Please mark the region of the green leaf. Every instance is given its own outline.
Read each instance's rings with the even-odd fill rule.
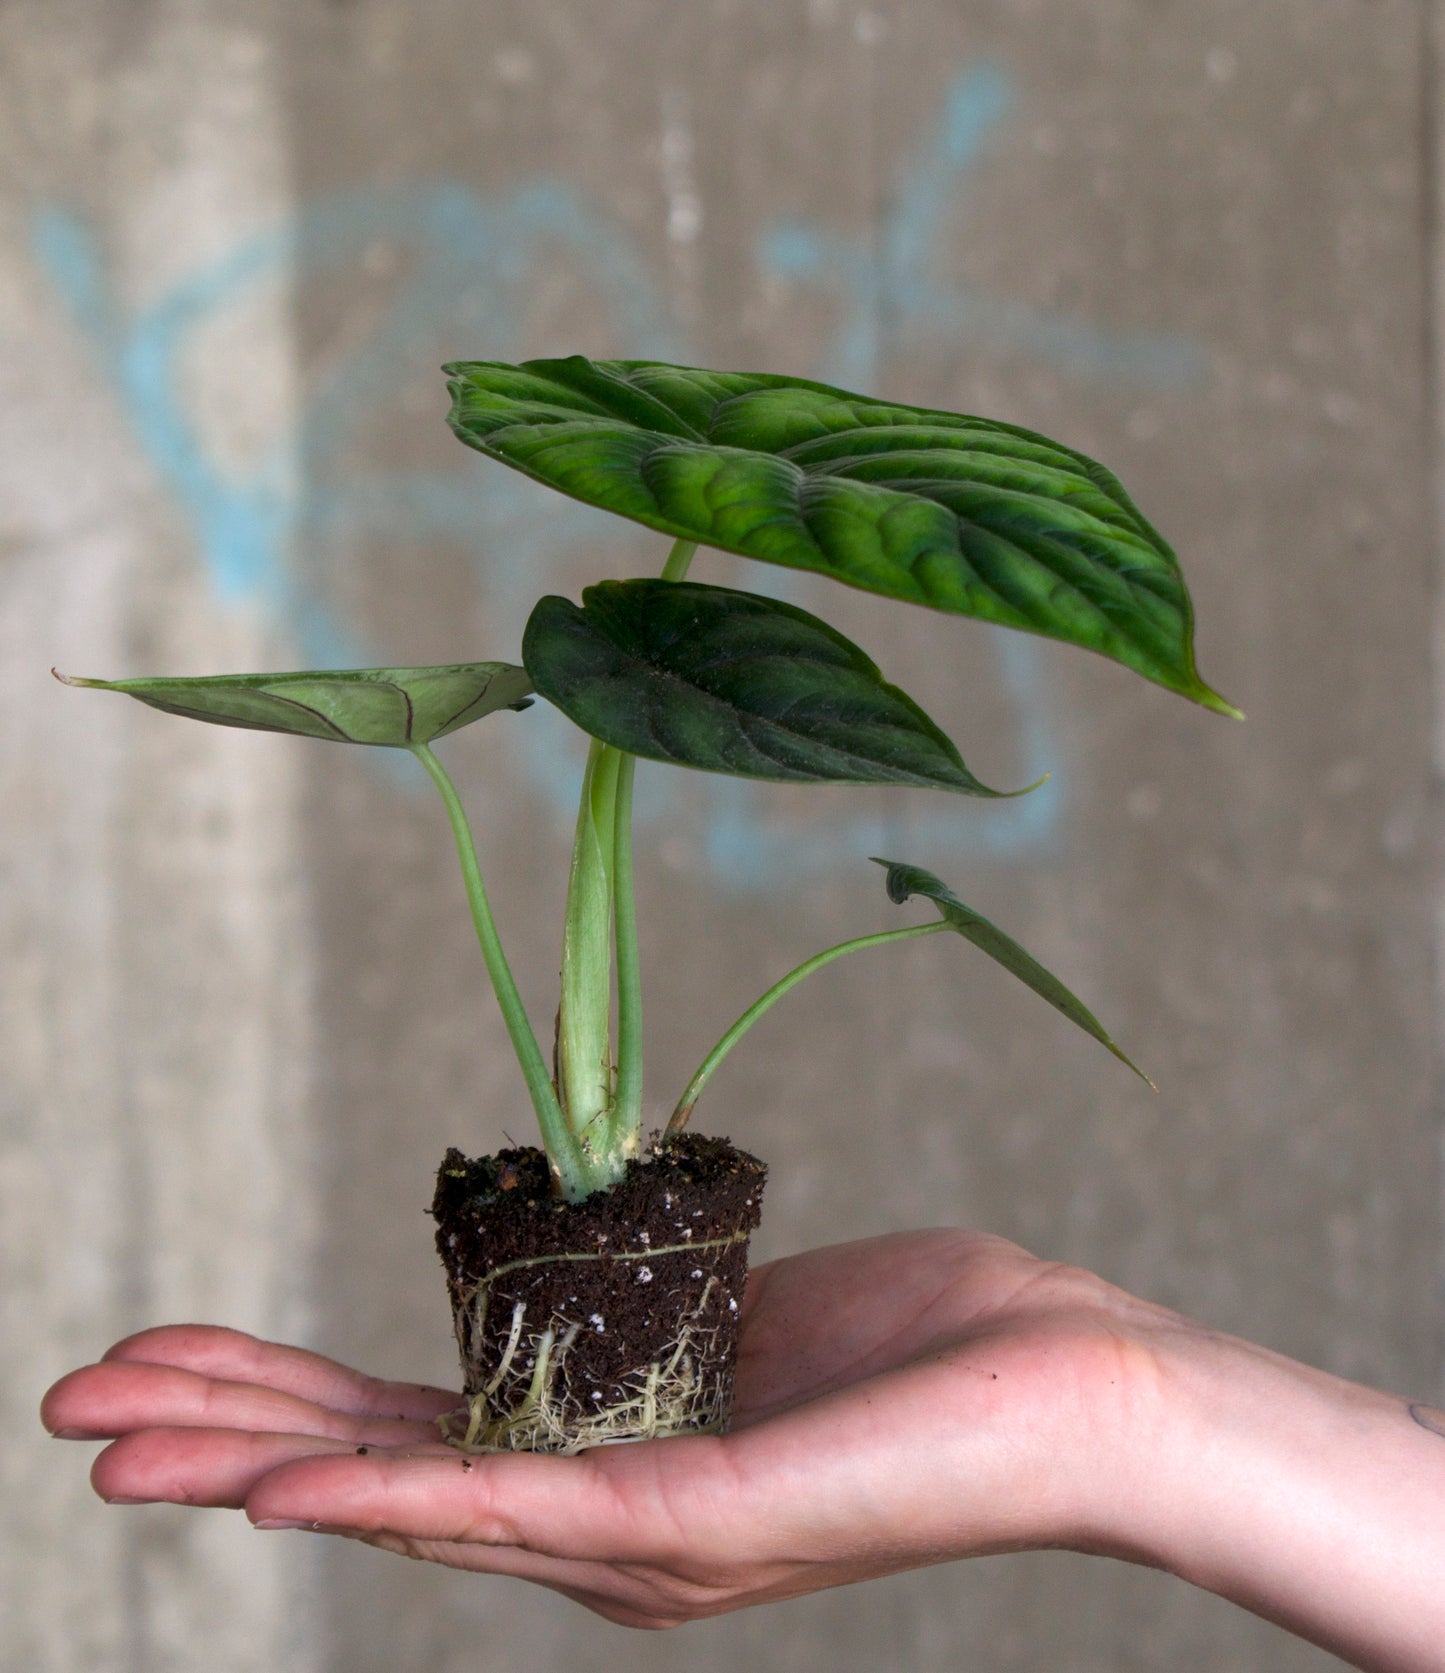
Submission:
[[[935,875],[915,865],[875,858],[887,871],[886,886],[890,899],[899,905],[915,894],[928,898],[937,906],[944,921],[995,960],[1121,1060],[1153,1088],[1155,1083],[1125,1055],[1094,1016],[1071,991],[1004,932],[960,901]]]
[[[532,685],[524,669],[511,664],[487,662],[416,668],[392,668],[104,681],[55,674],[68,685],[121,692],[161,710],[216,724],[369,745],[403,747],[428,743],[500,708],[522,709],[529,706]]]
[[[563,492],[679,538],[793,568],[817,571],[864,590],[1053,637],[1101,653],[1218,712],[1238,714],[1195,673],[1191,603],[1174,554],[1107,469],[1085,456],[1019,426],[891,403],[788,377],[707,371],[645,361],[592,362],[580,357],[511,364],[484,362],[450,364],[451,427],[465,443]]]
[[[523,637],[523,658],[537,690],[589,734],[632,754],[731,775],[772,780],[928,786],[981,796],[998,795],[969,773],[951,742],[910,698],[887,683],[865,654],[837,631],[797,607],[743,592],[691,583],[643,579],[603,582],[585,590],[581,608],[562,597],[548,596],[536,605]]]

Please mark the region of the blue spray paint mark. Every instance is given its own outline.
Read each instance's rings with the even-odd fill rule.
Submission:
[[[235,274],[223,271],[189,283],[128,325],[118,317],[93,239],[80,221],[53,209],[40,213],[33,224],[36,254],[66,305],[98,351],[127,409],[149,461],[174,494],[198,533],[202,554],[221,602],[231,605],[259,594],[268,605],[280,604],[278,561],[290,531],[289,507],[277,489],[273,462],[265,462],[252,483],[230,483],[208,456],[176,386],[175,343],[193,321],[208,314],[234,290]]]
[[[94,239],[78,219],[54,209],[40,212],[32,223],[35,256],[101,359],[150,463],[189,520],[217,599],[225,608],[250,605],[287,624],[303,662],[313,666],[358,666],[389,662],[326,601],[297,552],[344,549],[349,538],[390,533],[409,540],[436,536],[508,553],[506,564],[479,566],[497,639],[480,654],[512,657],[548,555],[583,541],[600,550],[627,538],[613,519],[508,473],[466,469],[439,475],[402,472],[347,474],[345,462],[360,422],[388,405],[400,383],[469,342],[484,341],[496,358],[521,358],[526,287],[545,261],[558,260],[591,277],[630,343],[661,358],[677,357],[646,268],[623,235],[561,185],[541,181],[494,201],[445,181],[428,186],[346,192],[303,208],[294,219],[248,238],[126,319],[115,302]],[[198,332],[267,284],[298,286],[331,271],[354,269],[381,240],[396,244],[408,260],[406,278],[374,328],[241,477],[229,473],[216,461],[182,384],[182,366]],[[560,809],[574,804],[586,748],[561,718],[536,711],[528,717],[532,738],[513,743],[522,768]],[[537,749],[539,725],[554,735]]]
[[[1013,84],[1003,67],[990,63],[970,67],[948,90],[941,119],[901,178],[892,205],[874,236],[857,240],[798,221],[776,221],[760,238],[760,265],[786,281],[817,286],[837,296],[841,316],[819,377],[846,387],[870,389],[877,383],[884,332],[901,347],[916,341],[957,346],[970,341],[1012,347],[1067,372],[1147,387],[1176,389],[1197,380],[1205,368],[1199,345],[1179,333],[1109,332],[1056,312],[997,296],[940,274],[943,234],[953,226],[989,138],[1013,105]]]
[[[562,186],[541,182],[491,203],[454,184],[344,193],[302,210],[293,222],[264,230],[124,320],[115,304],[92,237],[81,222],[57,210],[41,211],[32,227],[37,258],[106,366],[148,459],[192,523],[217,599],[224,605],[256,604],[291,627],[307,660],[335,665],[368,660],[368,652],[292,567],[296,538],[389,527],[406,536],[507,537],[509,558],[502,575],[524,589],[533,580],[530,559],[578,539],[618,539],[605,516],[569,502],[539,518],[535,485],[510,477],[486,492],[475,471],[433,478],[396,472],[349,482],[337,468],[362,419],[384,407],[398,382],[461,341],[485,340],[502,359],[519,353],[520,308],[529,278],[547,258],[565,259],[600,285],[628,340],[661,356],[672,350],[646,270],[622,235]],[[370,336],[302,407],[297,420],[239,479],[226,473],[212,455],[181,384],[181,367],[198,331],[264,284],[298,285],[331,270],[355,267],[380,239],[403,245],[410,263],[407,278]]]

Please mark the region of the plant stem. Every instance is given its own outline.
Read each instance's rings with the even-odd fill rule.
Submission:
[[[454,784],[428,744],[412,744],[411,749],[441,793],[453,831],[468,901],[488,974],[535,1109],[554,1179],[569,1200],[578,1195],[585,1171],[579,1145],[567,1127],[543,1057],[509,967],[489,905],[469,823]]]
[[[566,1119],[593,1165],[611,1182],[640,1147],[643,1081],[643,1050],[640,968],[633,873],[632,820],[636,757],[594,738],[585,776],[569,886],[559,1036],[559,1091]],[[677,582],[685,576],[698,544],[680,539],[673,544],[662,571],[662,579]],[[616,956],[617,1020],[615,1072],[612,1060],[611,975]]]
[[[673,545],[660,576],[664,581],[679,581],[684,579],[697,548],[697,543],[678,538]]]
[[[617,1073],[615,1108],[610,1139],[623,1154],[632,1155],[639,1150],[642,1113],[643,1050],[640,965],[632,863],[632,808],[636,757],[621,753],[618,766],[613,851],[614,922],[617,969]]]
[[[557,1039],[557,1092],[562,1121],[578,1151],[586,1191],[606,1188],[620,1178],[628,1159],[640,1150],[643,1057],[639,958],[632,862],[632,816],[635,757],[593,738],[582,788],[568,884]],[[663,580],[683,579],[697,548],[695,542],[676,540],[663,567]],[[617,1043],[614,1067],[612,1039],[612,970],[615,955],[617,976]]]
[[[700,1094],[723,1059],[742,1036],[767,1010],[807,976],[846,954],[872,947],[928,935],[950,927],[945,920],[867,935],[840,943],[809,958],[778,981],[738,1018],[709,1053],[689,1083],[667,1125],[664,1138],[672,1137],[682,1131]]]
[[[614,1100],[611,1028],[613,872],[617,775],[621,753],[593,738],[583,780],[569,879],[564,929],[558,1033],[558,1093],[568,1127],[591,1155],[605,1152],[608,1138],[605,1122]]]

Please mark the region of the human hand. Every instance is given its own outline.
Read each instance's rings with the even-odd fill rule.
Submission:
[[[1084,1273],[1042,1262],[1000,1239],[955,1231],[890,1236],[811,1252],[755,1269],[746,1294],[732,1433],[593,1450],[573,1458],[518,1454],[465,1457],[439,1440],[434,1420],[460,1403],[449,1391],[373,1380],[316,1355],[208,1326],[170,1326],[129,1338],[49,1391],[41,1416],[63,1436],[113,1439],[93,1467],[95,1490],[109,1501],[242,1507],[257,1525],[315,1527],[460,1569],[517,1575],[557,1590],[616,1622],[656,1627],[959,1556],[1048,1545],[1112,1548],[1104,1496],[1118,1499],[1153,1413],[1156,1345],[1190,1327]]]

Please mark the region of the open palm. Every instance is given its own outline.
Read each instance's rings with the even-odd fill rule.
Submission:
[[[50,1389],[41,1414],[51,1431],[70,1438],[113,1438],[93,1468],[94,1487],[107,1500],[243,1508],[258,1526],[319,1528],[459,1568],[520,1576],[558,1590],[617,1622],[655,1627],[952,1557],[1031,1546],[1092,1543],[1083,1477],[1130,1425],[1134,1395],[1147,1387],[1150,1335],[1177,1322],[1084,1273],[1044,1263],[999,1238],[937,1230],[825,1248],[759,1267],[745,1300],[733,1433],[598,1449],[572,1458],[519,1454],[466,1457],[440,1441],[434,1419],[460,1404],[455,1392],[369,1378],[317,1355],[211,1326],[169,1326],[132,1336]]]

